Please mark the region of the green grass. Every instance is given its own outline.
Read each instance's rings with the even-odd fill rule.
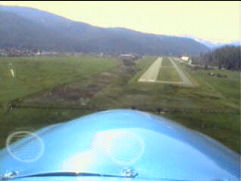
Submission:
[[[220,70],[196,70],[194,71],[190,69],[183,65],[181,65],[182,69],[188,73],[199,85],[199,88],[193,93],[196,95],[201,97],[202,98],[208,98],[213,100],[211,101],[217,102],[217,104],[225,109],[233,109],[237,111],[240,109],[240,72],[238,71]],[[209,75],[211,72],[217,74],[223,75],[226,76],[221,78],[219,77],[214,77]]]
[[[240,127],[239,123],[240,117],[239,111],[240,105],[240,85],[239,81],[240,73],[223,70],[198,70],[194,71],[188,68],[183,64],[179,64],[182,70],[189,75],[191,79],[198,83],[198,87],[185,87],[165,84],[137,82],[139,78],[157,58],[155,57],[145,57],[137,61],[135,67],[130,67],[120,66],[120,61],[111,59],[88,57],[30,57],[26,58],[0,58],[0,106],[0,125],[0,146],[3,147],[7,136],[13,131],[20,128],[31,130],[35,130],[47,125],[66,121],[89,113],[107,109],[122,108],[134,108],[145,111],[154,112],[158,109],[165,109],[169,111],[165,116],[188,127],[202,132],[209,135],[239,153],[239,145]],[[36,108],[31,109],[23,108],[14,108],[11,110],[7,110],[7,102],[18,98],[24,99],[20,104],[25,106],[30,105]],[[91,90],[94,94],[89,99],[87,104],[83,106],[80,103],[79,90],[82,94]],[[67,109],[38,109],[37,106],[50,106],[49,101],[53,107],[63,106]],[[207,74],[212,71],[221,74],[225,74],[226,78],[211,77]],[[14,70],[16,70],[16,78],[11,77],[9,70],[9,62],[11,62]],[[72,110],[70,106],[79,106],[79,110]]]
[[[134,83],[137,82],[140,77],[149,67],[157,58],[158,57],[152,57],[148,56],[138,60],[135,68],[136,72],[133,76],[132,74],[132,76],[128,82],[130,83]]]
[[[0,125],[0,147],[4,146],[6,138],[10,133],[19,128],[36,130],[47,125],[65,121],[91,112],[90,111],[76,110],[71,110],[72,103],[80,100],[71,101],[68,99],[64,100],[60,97],[56,97],[56,93],[47,97],[40,97],[43,95],[48,94],[50,90],[57,90],[67,87],[72,89],[67,89],[67,96],[74,96],[70,94],[79,94],[74,90],[81,89],[85,86],[88,88],[94,88],[99,85],[92,84],[90,81],[95,82],[95,76],[101,74],[105,80],[108,72],[111,71],[122,64],[116,59],[110,59],[86,56],[82,56],[80,57],[36,57],[0,58]],[[18,106],[36,107],[32,109],[26,108],[17,108],[10,109],[8,102],[16,100],[22,100],[18,102]],[[48,109],[48,107],[53,106],[58,107],[59,105],[64,107],[67,109]],[[12,77],[9,69],[13,68],[17,77]],[[83,91],[87,92],[91,89]],[[41,108],[45,106],[45,110]]]
[[[182,81],[178,73],[171,62],[168,57],[164,57],[161,64],[161,69],[160,67],[159,73],[157,79],[157,80],[167,82],[180,82]]]
[[[42,91],[56,86],[61,85],[91,76],[92,75],[111,69],[119,64],[116,60],[112,59],[108,59],[83,56],[84,57],[32,57],[10,58],[0,58],[0,102],[5,102],[20,98],[30,94]],[[14,70],[16,76],[15,78],[11,76],[10,69]]]
[[[235,106],[238,107],[240,106],[240,76],[239,72],[223,70],[210,70],[208,71],[200,71],[199,74],[199,78],[206,82],[212,89],[216,90],[225,97],[225,99],[237,105]],[[212,72],[213,72],[216,74],[218,74],[226,76],[225,78],[214,77],[207,75]]]
[[[239,118],[240,120],[240,114],[226,113],[222,113],[221,111],[218,113],[169,113],[164,116],[168,118],[174,120],[179,123],[185,126],[203,133],[215,139],[237,152],[240,152],[240,127],[238,126],[240,123]]]
[[[161,67],[159,72],[157,80],[171,82],[181,82],[181,79],[175,68],[169,68]]]
[[[35,131],[39,129],[52,124],[64,122],[90,113],[90,111],[86,110],[82,110],[60,109],[39,109],[35,108],[31,109],[14,109],[10,111],[4,108],[0,108],[1,121],[0,122],[0,148],[5,146],[5,143],[8,136],[15,131],[21,130],[28,131]]]
[[[237,152],[239,152],[239,138],[240,134],[239,132],[240,128],[239,123],[240,116],[239,111],[239,85],[239,72],[234,72],[222,70],[216,71],[220,73],[225,73],[229,76],[224,80],[219,78],[215,78],[207,75],[209,71],[197,70],[199,71],[194,71],[181,64],[182,70],[189,75],[191,79],[198,83],[199,86],[190,88],[186,87],[165,84],[151,83],[147,83],[132,81],[113,84],[107,87],[93,100],[97,106],[100,105],[107,108],[135,108],[140,110],[154,112],[158,109],[165,109],[170,111],[166,116],[192,129],[199,131],[212,137]],[[121,79],[128,76],[128,73],[119,77]],[[148,67],[143,66],[142,70],[146,70]],[[139,80],[134,73],[135,80]],[[223,87],[224,83],[227,87]],[[140,76],[139,71],[137,74]],[[105,103],[104,100],[108,100]]]
[[[173,65],[169,59],[169,58],[164,57],[162,61],[161,67],[162,66],[163,66],[166,67],[164,66],[173,67]]]

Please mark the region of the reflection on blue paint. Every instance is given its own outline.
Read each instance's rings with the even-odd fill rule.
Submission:
[[[135,179],[144,180],[204,180],[239,180],[239,155],[230,150],[219,143],[204,135],[190,130],[171,121],[151,114],[138,111],[128,110],[112,110],[97,113],[64,123],[51,126],[44,128],[17,142],[0,151],[2,163],[1,176],[7,178],[13,178],[21,180],[41,180],[40,176],[36,177],[25,177],[28,176],[49,173],[92,173],[105,175],[130,176],[135,175]],[[91,177],[66,177],[62,174],[57,180],[86,180]],[[21,159],[17,159],[12,153],[20,153],[28,156],[27,158],[38,158],[27,162]],[[109,177],[105,179],[113,180],[128,179],[123,177],[117,178]],[[51,176],[45,177],[44,180],[55,180]],[[41,144],[43,144],[44,152],[35,149],[42,149]],[[99,180],[104,178],[95,177],[90,180],[94,179]],[[36,153],[42,154],[36,157]]]

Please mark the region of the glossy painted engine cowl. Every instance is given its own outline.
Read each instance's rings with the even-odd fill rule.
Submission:
[[[239,180],[239,155],[230,150],[219,143],[204,135],[186,128],[162,117],[143,112],[131,110],[111,110],[97,113],[86,116],[64,123],[50,126],[33,133],[29,133],[29,136],[7,147],[0,152],[2,179],[31,180],[42,180],[39,176],[36,178],[27,176],[50,173],[89,173],[125,176],[128,178],[128,174],[136,174],[134,179],[145,180],[193,180],[197,181],[228,180],[232,181]],[[79,180],[76,178],[59,176],[57,180]],[[44,180],[54,180],[57,178],[45,177]],[[89,180],[89,177],[85,177],[80,180]],[[113,178],[105,178],[105,180],[112,180]],[[96,181],[101,179],[95,177]],[[125,178],[114,178],[120,180]]]

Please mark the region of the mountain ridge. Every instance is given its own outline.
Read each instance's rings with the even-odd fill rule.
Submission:
[[[93,26],[89,24],[70,20],[66,18],[43,11],[32,8],[7,6],[0,6],[0,14],[1,12],[0,21],[0,36],[1,40],[0,44],[0,48],[21,48],[25,49],[30,47],[43,50],[79,52],[90,53],[106,53],[117,54],[130,52],[133,53],[149,55],[174,55],[178,56],[183,54],[188,55],[196,55],[209,50],[207,47],[189,38],[151,34],[140,32],[124,28],[104,28]]]
[[[206,40],[199,38],[198,38],[191,36],[183,36],[183,37],[192,39],[200,43],[213,50],[224,46],[240,46],[240,41],[232,41],[228,43],[216,42],[214,42]]]

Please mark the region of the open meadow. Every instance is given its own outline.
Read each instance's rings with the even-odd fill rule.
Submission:
[[[140,110],[159,114],[193,129],[204,133],[219,141],[235,151],[239,153],[240,143],[240,129],[239,124],[240,114],[239,110],[240,106],[240,75],[239,71],[194,69],[181,62],[175,62],[179,67],[192,81],[196,82],[198,86],[194,87],[190,87],[179,85],[148,82],[138,82],[139,78],[158,57],[145,57],[136,61],[136,65],[132,66],[124,66],[120,59],[85,56],[71,57],[42,57],[0,58],[0,125],[0,146],[4,147],[7,136],[12,132],[19,130],[28,130],[33,131],[47,125],[66,121],[91,113],[103,110],[124,108]],[[178,80],[178,76],[174,73],[170,73],[167,69],[162,72],[162,78]],[[163,61],[163,66],[172,66],[169,61]],[[14,69],[15,77],[11,74],[10,69]]]

